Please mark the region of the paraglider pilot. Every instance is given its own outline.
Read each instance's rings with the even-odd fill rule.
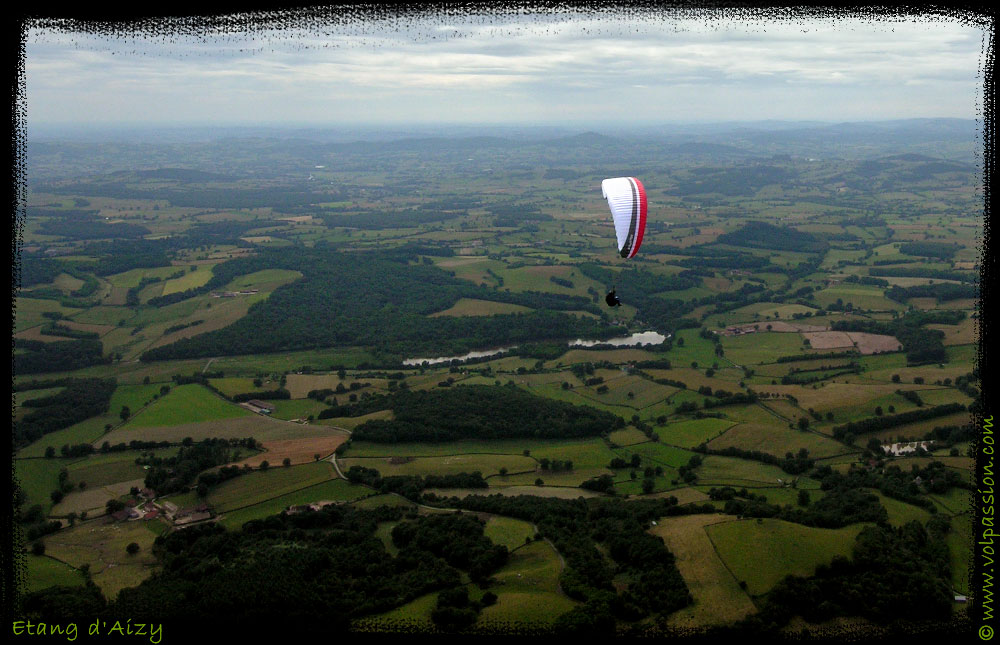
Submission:
[[[615,293],[614,288],[606,295],[606,302],[609,307],[621,306],[620,300]]]

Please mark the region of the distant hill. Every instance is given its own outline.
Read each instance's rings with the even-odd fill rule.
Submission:
[[[174,168],[159,168],[150,170],[140,170],[133,173],[140,178],[170,180],[189,182],[229,181],[233,178],[223,175],[194,169]]]

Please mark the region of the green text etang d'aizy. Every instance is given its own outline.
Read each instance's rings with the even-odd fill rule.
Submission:
[[[162,638],[162,624],[133,623],[131,620],[110,622],[101,620],[96,620],[86,626],[88,636],[116,636],[147,637],[150,643],[159,644]],[[69,641],[75,641],[81,632],[77,623],[55,624],[25,620],[13,621],[13,635],[18,636],[42,636],[46,637],[63,636]]]

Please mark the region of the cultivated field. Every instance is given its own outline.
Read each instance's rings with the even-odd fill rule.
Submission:
[[[694,628],[734,622],[756,612],[756,607],[748,596],[740,589],[738,581],[728,569],[716,551],[706,531],[707,527],[721,523],[733,523],[734,517],[720,514],[680,516],[662,519],[649,531],[662,539],[667,547],[675,555],[677,567],[684,579],[694,599],[694,604],[671,615],[668,619],[668,626],[680,629]]]

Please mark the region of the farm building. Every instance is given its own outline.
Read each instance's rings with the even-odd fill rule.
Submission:
[[[726,328],[725,335],[732,336],[738,336],[756,332],[758,329],[758,325],[747,325],[745,326],[730,326]]]
[[[926,451],[932,442],[924,441],[915,442],[895,443],[888,445],[883,445],[882,447],[885,452],[894,456],[898,456],[908,454],[916,451],[918,447],[924,448]]]
[[[243,406],[258,414],[271,414],[276,410],[275,406],[266,402],[258,400],[248,400]]]
[[[185,525],[209,519],[211,519],[212,515],[209,511],[204,511],[202,512],[195,512],[175,519],[174,523],[177,525]]]
[[[285,512],[289,514],[293,514],[311,511],[319,511],[324,507],[333,504],[339,503],[335,501],[327,501],[322,501],[306,504],[289,506]]]

